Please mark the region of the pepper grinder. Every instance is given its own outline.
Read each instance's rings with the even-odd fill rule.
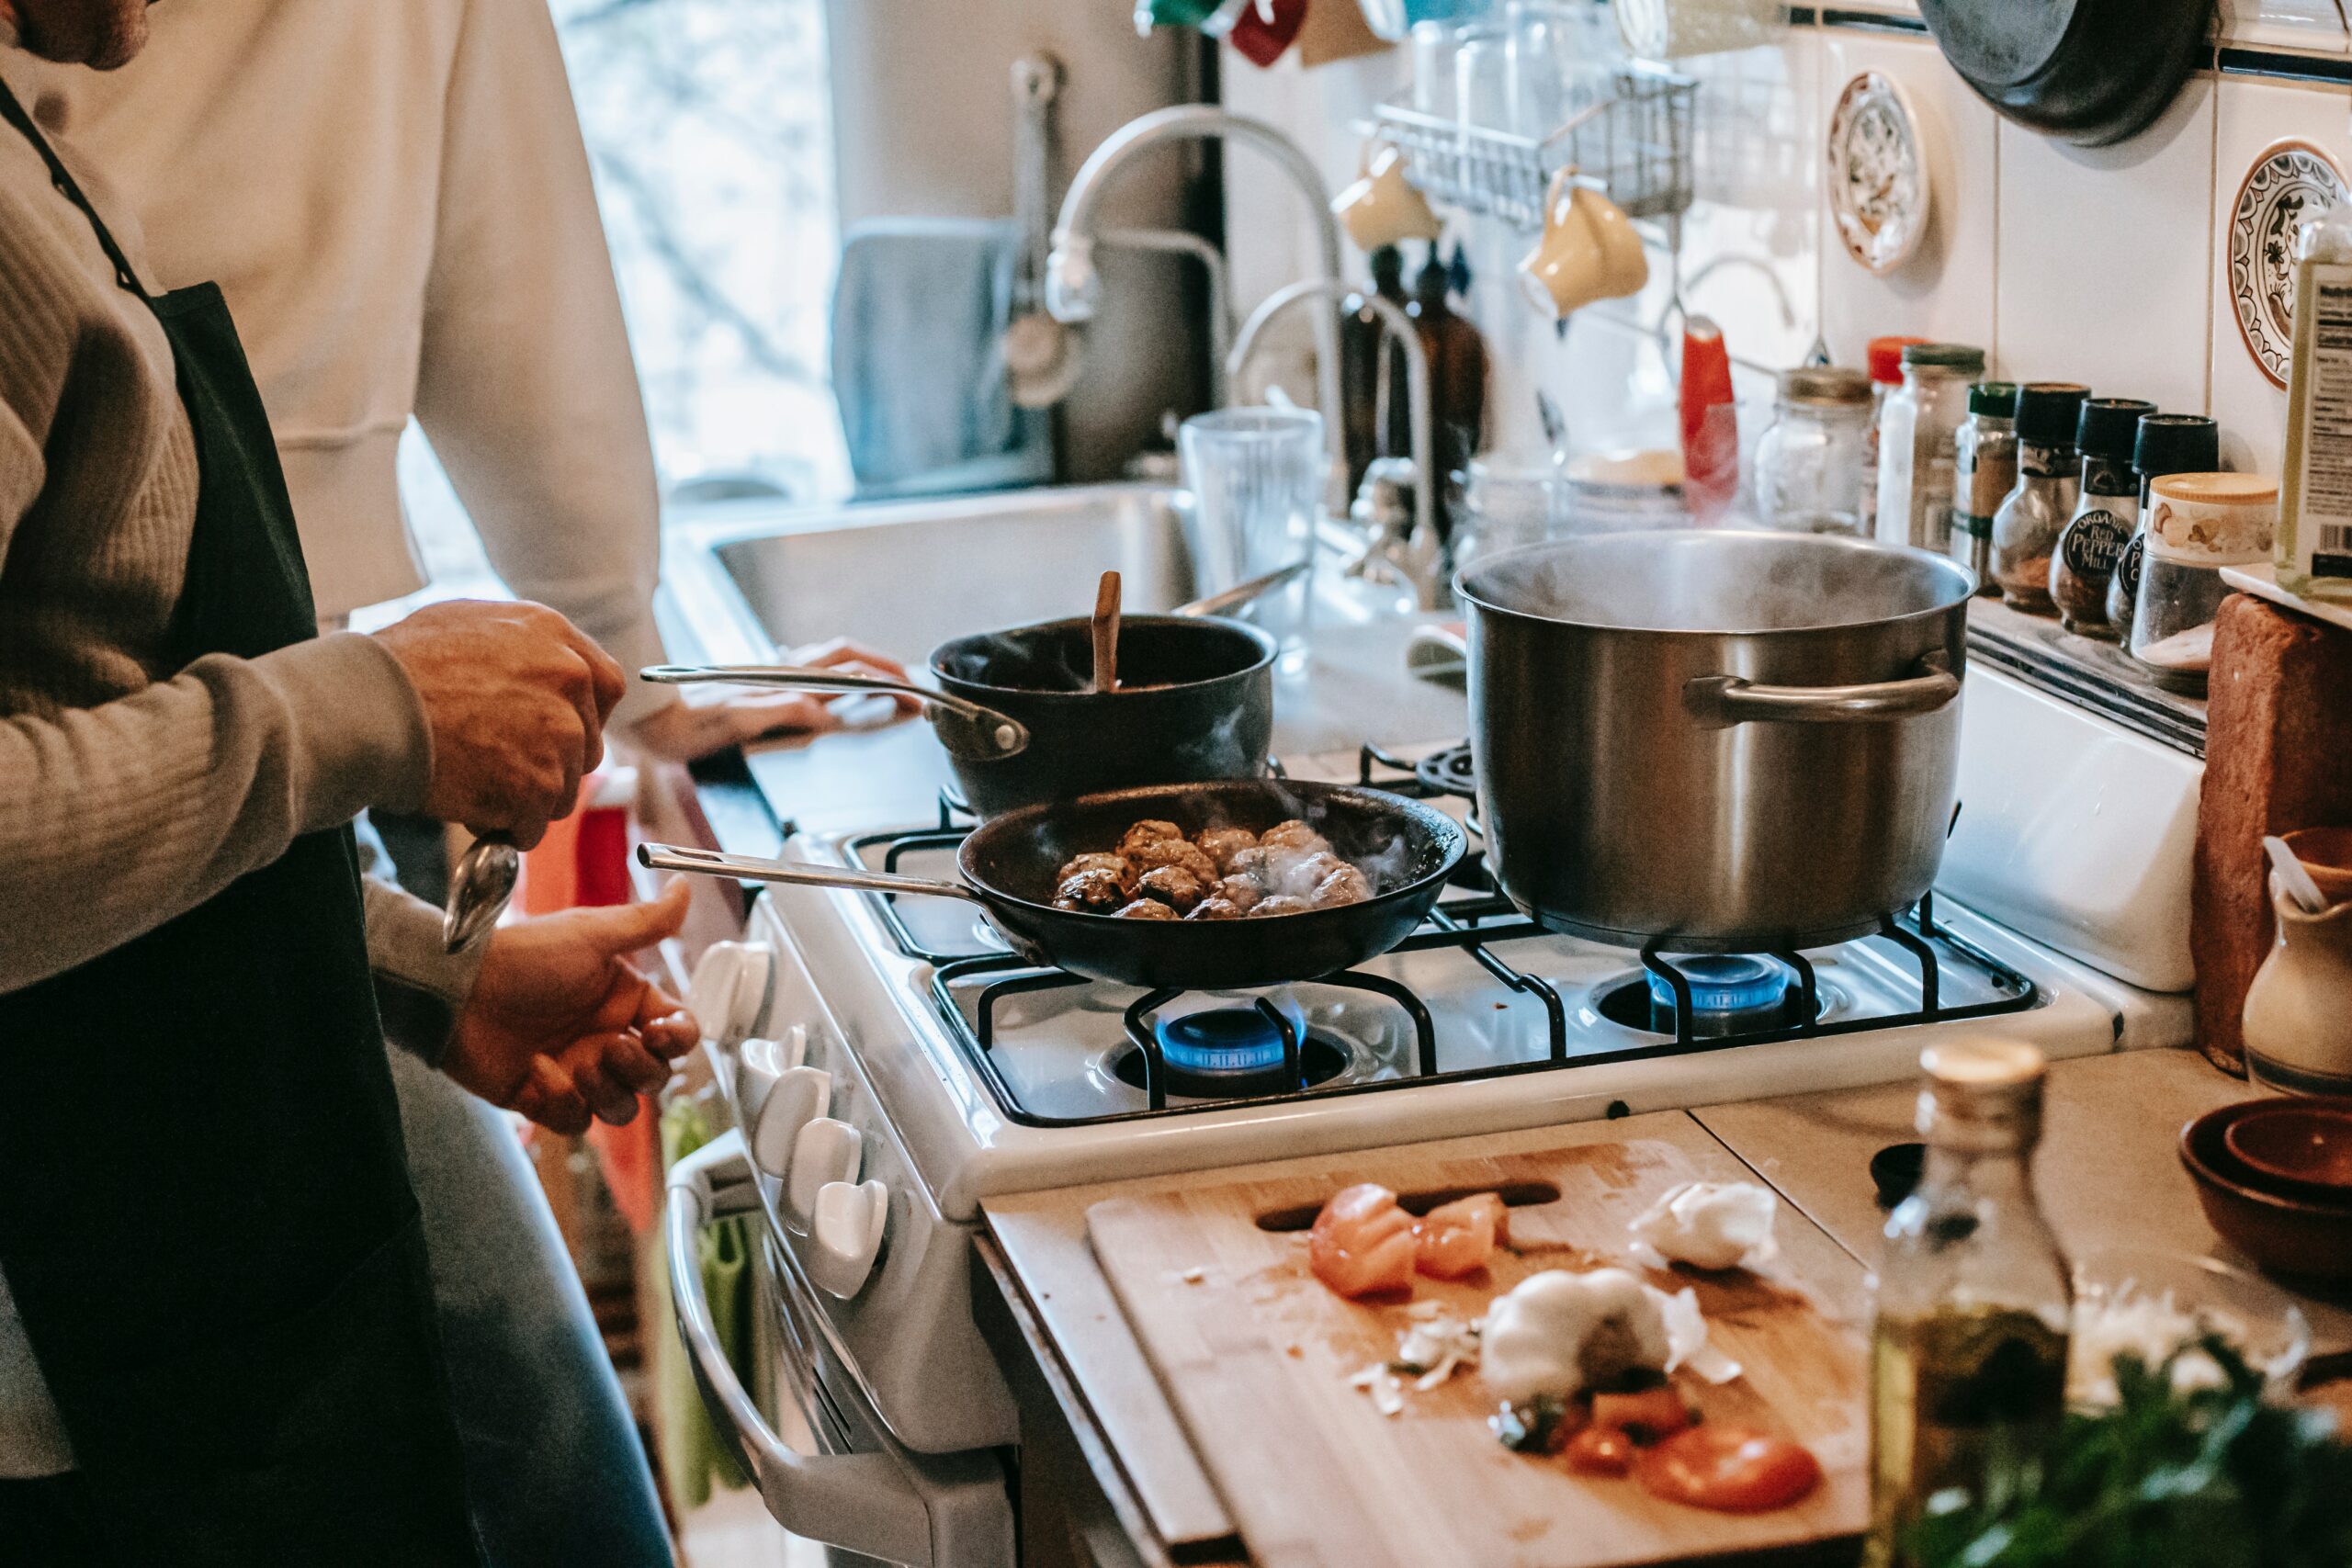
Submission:
[[[2017,403],[2017,432],[2019,447],[2018,480],[1995,516],[1993,537],[1994,574],[2007,605],[2030,613],[2050,615],[2054,608],[2049,591],[2051,564],[2062,530],[2075,510],[2079,479],[2075,442],[2082,407],[2090,389],[2075,383],[2035,382],[2020,387]]]
[[[2079,501],[2050,563],[2049,590],[2064,630],[2089,637],[2113,637],[2106,614],[2108,589],[2120,556],[2137,525],[2139,489],[2132,460],[2140,421],[2157,411],[2153,403],[2138,400],[2101,398],[2085,400],[2079,417],[2077,440],[2082,457]]]

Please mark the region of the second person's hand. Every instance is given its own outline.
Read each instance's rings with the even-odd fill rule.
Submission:
[[[692,761],[729,748],[783,735],[820,733],[841,727],[826,696],[802,693],[702,686],[685,688],[678,700],[642,718],[628,731],[628,744],[658,761]],[[910,679],[905,667],[896,660],[841,638],[785,651],[782,663],[873,675],[899,682]],[[914,712],[920,705],[913,698],[896,698],[899,713]]]

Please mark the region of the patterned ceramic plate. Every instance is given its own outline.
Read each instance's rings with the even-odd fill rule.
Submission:
[[[1929,181],[1920,129],[1899,83],[1881,72],[1864,71],[1848,81],[1830,116],[1826,147],[1829,201],[1840,240],[1856,261],[1875,273],[1886,273],[1902,265],[1916,250],[1925,233],[1930,207]]]
[[[2297,225],[2305,214],[2346,200],[2346,182],[2329,155],[2310,143],[2288,139],[2266,147],[2244,178],[2232,211],[2228,232],[2228,284],[2235,318],[2247,350],[2269,380],[2285,387],[2291,361],[2293,286],[2291,252]]]

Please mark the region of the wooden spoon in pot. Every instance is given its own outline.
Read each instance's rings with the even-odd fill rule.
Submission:
[[[1117,570],[1106,570],[1102,574],[1091,626],[1093,691],[1105,693],[1116,690],[1116,671],[1117,647],[1121,613],[1121,577]]]

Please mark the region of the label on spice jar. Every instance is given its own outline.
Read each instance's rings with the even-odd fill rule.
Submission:
[[[2104,580],[2114,571],[2126,544],[2132,537],[2133,525],[2109,510],[2099,509],[2082,512],[2068,525],[2061,538],[2060,553],[2067,569],[2080,578]]]
[[[2114,579],[2120,593],[2127,600],[2136,598],[2143,571],[2145,540],[2144,535],[2135,533],[2125,546],[2118,558],[2114,570]]]
[[[2293,558],[2287,564],[2293,574],[2305,579],[2352,580],[2352,265],[2304,263],[2311,272],[2312,321],[2309,327],[2310,393],[2301,411],[2305,423],[2300,443],[2301,468],[2294,527]]]

